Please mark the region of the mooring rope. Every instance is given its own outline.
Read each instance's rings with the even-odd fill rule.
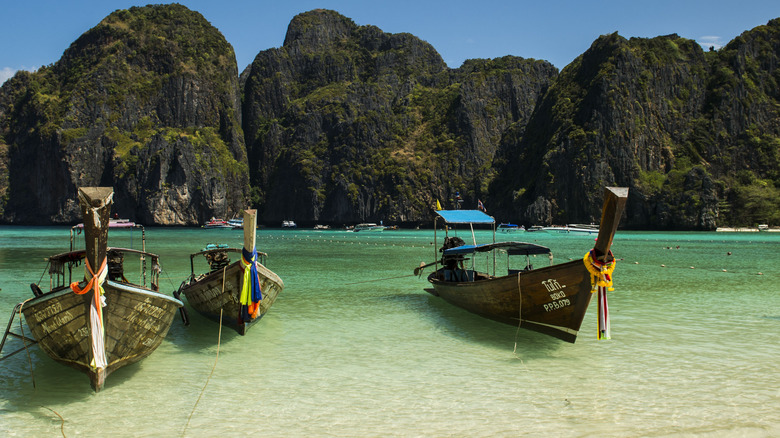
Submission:
[[[64,418],[56,411],[52,409],[45,406],[39,406],[41,407],[49,410],[55,414],[60,418],[61,422],[61,433],[63,437],[66,437],[64,430]]]
[[[521,326],[522,322],[522,292],[520,284],[520,276],[521,275],[517,274],[518,283],[517,287],[519,304],[518,302],[518,323],[515,336],[513,354],[515,358],[520,360],[524,367],[525,365],[523,359],[517,354],[518,340]]]
[[[221,339],[222,321],[223,314],[223,310],[221,307],[220,311],[217,350],[215,360],[213,366],[209,375],[189,416],[184,428],[182,432],[182,436],[184,436],[189,425],[192,417],[194,413],[197,408],[198,404],[201,399],[210,380],[213,375],[218,361],[220,348]],[[224,293],[225,286],[226,266],[223,268],[223,272],[222,293]]]
[[[19,320],[21,337],[25,351],[27,355],[28,361],[30,368],[31,378],[34,389],[36,389],[36,386],[34,376],[33,367],[29,350],[26,343],[26,338],[24,332],[22,321],[22,310],[25,304],[36,297],[32,297],[34,298],[29,298],[21,303],[19,306]]]

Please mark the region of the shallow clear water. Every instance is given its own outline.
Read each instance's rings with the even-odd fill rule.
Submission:
[[[245,337],[224,329],[190,311],[191,326],[185,328],[177,317],[164,343],[150,357],[112,373],[101,393],[93,393],[86,375],[54,362],[35,346],[0,362],[0,436],[203,436],[261,434],[265,436],[452,436],[462,437],[542,436],[780,436],[780,285],[780,233],[618,233],[612,248],[619,260],[610,301],[612,340],[596,341],[596,308],[590,307],[576,345],[489,321],[453,307],[422,291],[428,282],[411,274],[414,267],[434,259],[433,231],[386,231],[382,233],[261,229],[258,234],[258,248],[270,254],[267,265],[284,279],[285,288],[270,311]],[[29,284],[40,280],[47,256],[68,249],[68,228],[0,227],[0,314],[4,328],[15,304],[31,296]],[[161,291],[174,291],[189,272],[189,254],[212,242],[241,245],[241,231],[147,228],[147,249],[162,256]],[[558,262],[581,257],[593,243],[591,238],[525,233],[498,238],[531,241],[551,247]],[[110,244],[127,245],[126,235],[111,233]],[[20,340],[8,340],[5,352],[22,346]],[[490,233],[478,230],[477,239],[485,242]]]

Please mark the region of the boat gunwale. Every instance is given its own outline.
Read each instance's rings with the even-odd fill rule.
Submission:
[[[172,301],[180,306],[184,305],[182,301],[166,294],[156,291],[131,283],[118,282],[106,279],[105,284],[111,287],[132,293],[151,296],[155,298],[161,298],[167,301]],[[39,304],[41,302],[46,301],[65,294],[74,293],[69,285],[64,285],[23,302],[22,310],[26,307]]]

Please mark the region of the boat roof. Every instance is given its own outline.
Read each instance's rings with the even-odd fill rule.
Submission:
[[[527,255],[548,254],[551,252],[549,248],[539,245],[531,243],[509,241],[511,242],[500,242],[477,245],[464,245],[448,249],[443,252],[444,256],[467,254],[471,254],[477,252],[486,252],[498,249],[505,250],[510,255]]]
[[[494,224],[495,222],[494,218],[479,210],[436,210],[436,214],[443,218],[446,223],[455,224],[465,224],[469,223],[480,224]]]

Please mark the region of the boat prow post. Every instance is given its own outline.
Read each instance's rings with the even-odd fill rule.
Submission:
[[[103,271],[108,268],[104,265],[107,255],[107,246],[110,215],[114,192],[112,187],[83,187],[78,190],[79,201],[84,221],[84,226],[86,253],[85,278],[98,277],[90,280],[98,282],[91,290],[89,327],[91,342],[92,368],[89,374],[92,388],[98,393],[103,387],[107,376],[108,356],[105,346],[105,334],[101,292],[105,275]]]
[[[602,215],[599,230],[598,237],[594,246],[594,255],[596,259],[602,262],[608,262],[612,260],[610,249],[626,203],[629,189],[626,187],[606,187],[604,193],[604,201],[602,209]]]

